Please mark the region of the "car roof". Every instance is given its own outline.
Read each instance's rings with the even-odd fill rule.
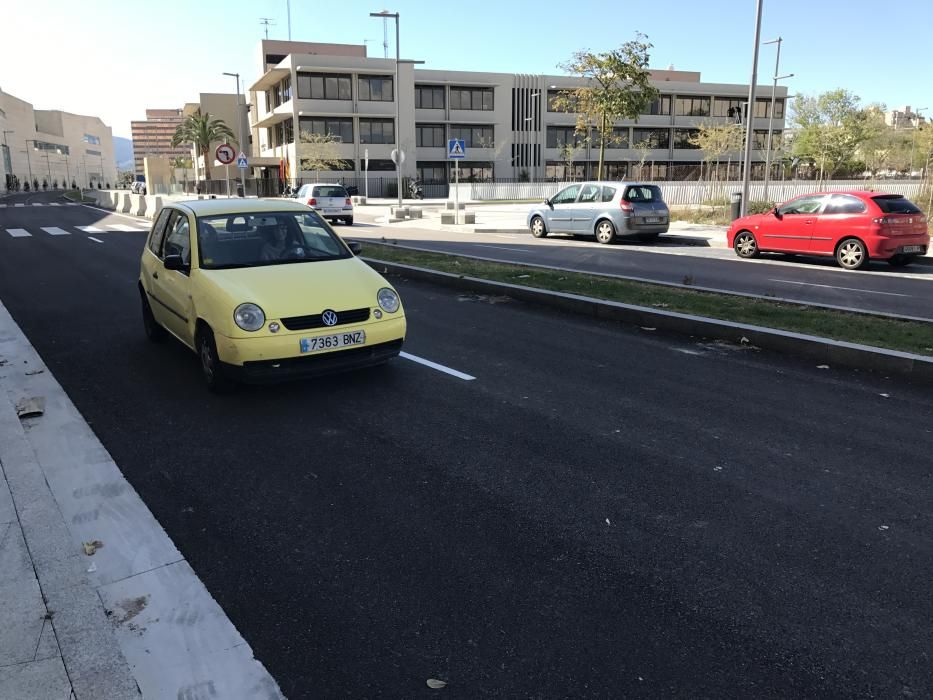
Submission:
[[[249,198],[220,198],[199,200],[169,201],[164,205],[187,210],[197,216],[227,215],[231,214],[288,211],[310,211],[309,207],[302,203],[288,198],[255,199]]]
[[[879,196],[890,197],[903,197],[904,195],[876,191],[864,190],[847,190],[841,190],[825,191],[801,194],[794,198],[806,196],[844,195],[854,196],[863,199],[868,199]]]
[[[319,186],[340,187],[345,188],[345,185],[338,183],[308,183],[308,186],[314,187]]]

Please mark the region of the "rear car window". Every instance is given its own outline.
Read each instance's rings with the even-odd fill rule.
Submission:
[[[914,204],[911,201],[900,195],[881,195],[872,198],[874,202],[878,205],[882,212],[886,213],[901,214],[919,214],[923,212]]]
[[[613,201],[616,193],[616,189],[612,187],[606,186],[602,186],[602,194],[601,201],[604,203]]]
[[[654,185],[639,185],[635,186],[629,186],[625,194],[624,199],[628,202],[658,202],[663,201],[662,195],[659,187]]]
[[[346,190],[340,186],[316,186],[313,190],[312,197],[332,197],[345,198],[348,196]]]

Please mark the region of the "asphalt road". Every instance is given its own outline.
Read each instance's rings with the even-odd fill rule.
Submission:
[[[933,602],[928,591],[933,572],[933,399],[928,391],[899,380],[816,366],[770,354],[558,314],[500,298],[473,297],[395,278],[410,317],[409,352],[475,376],[469,382],[399,358],[385,368],[214,397],[201,384],[196,357],[176,344],[149,345],[142,334],[135,283],[144,234],[106,229],[114,215],[78,206],[50,212],[52,208],[0,209],[0,227],[58,226],[71,235],[0,236],[0,297],[184,555],[290,698],[350,697],[553,698],[687,697],[929,697],[933,692]],[[95,244],[73,226],[106,228]],[[428,677],[449,681],[443,692],[427,689]]]
[[[933,265],[917,264],[896,271],[884,262],[871,263],[867,271],[850,272],[836,268],[833,260],[768,254],[757,260],[739,260],[730,249],[703,247],[682,236],[666,236],[651,245],[623,240],[606,247],[589,238],[554,235],[535,240],[530,234],[508,233],[473,233],[419,229],[394,225],[354,227],[352,236],[359,240],[390,240],[402,245],[442,252],[476,256],[507,262],[536,264],[588,272],[623,275],[654,281],[682,284],[831,305],[933,320]]]

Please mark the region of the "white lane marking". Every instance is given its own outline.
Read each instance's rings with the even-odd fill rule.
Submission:
[[[92,226],[76,226],[75,228],[83,232],[88,233],[105,233],[107,230]]]
[[[15,203],[14,206],[17,207],[24,207],[25,205],[25,203]]]
[[[475,377],[458,371],[423,358],[415,356],[403,351],[398,356],[423,365],[466,381],[473,381]]]
[[[910,297],[911,295],[870,290],[844,287],[839,286],[811,283],[769,278],[768,281],[787,284],[835,289],[839,290],[873,294],[900,297]]]
[[[149,230],[136,226],[132,226],[121,224],[111,224],[106,226],[107,228],[118,231],[123,232],[144,232]]]
[[[0,204],[0,208],[5,208],[9,205],[5,204]]]
[[[31,206],[44,206],[44,203],[38,202],[33,202],[35,203],[31,203]]]
[[[88,239],[97,243],[102,243],[105,242],[101,240],[91,236],[89,236]]]
[[[44,231],[54,236],[69,235],[71,234],[71,232],[57,227],[39,227]]]
[[[499,238],[508,239],[515,239],[519,237],[515,235],[495,234],[495,237]]]
[[[13,237],[30,237],[31,235],[27,230],[19,228],[15,228],[11,229],[6,229],[9,235]]]
[[[477,247],[480,247],[498,249],[503,250],[514,251],[515,249],[510,247],[500,246],[485,244],[473,244]]]
[[[49,203],[49,206],[61,206],[61,204],[59,203]]]
[[[71,202],[70,202],[65,205],[66,206],[79,206],[79,203]]]

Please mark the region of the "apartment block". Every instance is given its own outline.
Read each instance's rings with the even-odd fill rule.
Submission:
[[[262,41],[257,59],[258,77],[250,87],[250,124],[254,154],[270,161],[287,160],[292,166],[290,177],[307,178],[313,174],[301,168],[299,132],[336,135],[343,170],[331,175],[359,175],[368,159],[370,173],[388,175],[396,169],[389,155],[398,145],[406,155],[402,174],[440,183],[450,178],[451,166],[445,157],[448,138],[464,139],[468,157],[459,163],[462,180],[588,177],[595,171],[599,145],[576,131],[578,115],[559,111],[555,99],[560,92],[585,84],[582,80],[566,76],[417,69],[415,60],[401,60],[396,81],[396,60],[367,57],[365,46]],[[676,179],[697,177],[705,154],[690,141],[700,124],[731,124],[747,116],[748,85],[703,82],[699,71],[652,70],[652,82],[661,95],[637,120],[618,120],[605,160],[608,178]],[[786,87],[777,87],[771,119],[771,86],[760,86],[752,114],[754,135],[753,169],[762,170],[769,126],[775,130],[774,144],[780,144],[785,115]],[[738,152],[729,159],[738,162]]]
[[[141,177],[144,173],[144,158],[149,157],[167,158],[178,157],[188,157],[190,149],[183,145],[173,148],[171,142],[177,128],[182,123],[184,116],[182,108],[175,109],[146,109],[146,120],[131,122],[135,174]]]
[[[0,186],[8,189],[14,178],[21,184],[34,181],[45,182],[51,187],[56,180],[60,185],[74,181],[88,188],[115,182],[116,176],[112,131],[99,117],[74,114],[57,110],[37,110],[29,103],[0,90],[0,128],[2,132],[2,176]]]

